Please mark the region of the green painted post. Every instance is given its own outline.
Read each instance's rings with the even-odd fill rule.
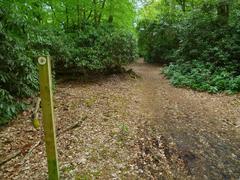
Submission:
[[[56,138],[54,111],[53,105],[52,84],[51,65],[51,61],[49,56],[47,57],[39,57],[38,60],[39,67],[40,83],[40,93],[41,101],[43,116],[43,123],[45,139],[46,148],[48,165],[48,170],[49,180],[58,180],[59,178],[59,172],[57,155]]]

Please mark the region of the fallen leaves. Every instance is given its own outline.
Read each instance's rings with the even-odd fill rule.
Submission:
[[[188,90],[173,88],[159,73],[159,68],[154,66],[134,63],[133,68],[142,78],[132,78],[127,75],[114,75],[109,77],[99,78],[90,83],[76,82],[67,82],[58,84],[55,96],[55,107],[58,151],[61,179],[153,179],[162,178],[169,179],[180,178],[184,179],[197,177],[206,173],[203,178],[214,177],[221,177],[215,174],[220,171],[232,177],[237,177],[239,150],[239,132],[236,128],[239,124],[240,111],[238,105],[237,96],[231,97],[198,93]],[[43,141],[43,130],[35,131],[31,124],[30,115],[27,110],[8,126],[1,128],[0,137],[0,145],[1,163],[10,157],[7,155],[12,155],[11,160],[0,165],[0,179],[47,179],[47,164],[44,143],[38,143]],[[226,159],[229,163],[224,164]]]

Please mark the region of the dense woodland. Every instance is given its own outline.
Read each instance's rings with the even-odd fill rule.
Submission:
[[[139,46],[140,52],[145,58],[149,62],[159,63],[168,65],[163,72],[170,80],[173,85],[184,87],[190,87],[197,90],[203,91],[207,91],[211,93],[224,92],[230,93],[239,92],[240,88],[240,2],[236,0],[211,0],[205,1],[201,0],[178,0],[174,1],[157,1],[153,2],[142,11],[141,15],[141,19],[138,25],[139,37]]]
[[[38,72],[36,64],[38,55],[51,55],[54,63],[54,70],[55,74],[67,74],[71,73],[73,76],[77,73],[84,75],[91,73],[107,73],[113,71],[119,71],[122,65],[133,61],[137,55],[136,34],[134,34],[133,23],[135,16],[134,4],[127,0],[118,1],[116,0],[95,0],[91,1],[87,0],[45,1],[22,1],[0,0],[0,44],[1,50],[0,59],[1,63],[0,68],[0,123],[3,124],[13,117],[18,112],[26,107],[22,99],[35,95],[38,91]]]
[[[27,106],[24,99],[38,95],[38,71],[36,63],[37,57],[41,55],[52,55],[55,76],[68,74],[85,76],[91,74],[120,72],[122,66],[132,62],[139,56],[143,56],[148,63],[159,63],[165,65],[163,72],[173,85],[184,87],[190,87],[197,90],[215,93],[220,92],[235,93],[240,91],[240,3],[236,0],[211,0],[207,1],[197,0],[144,0],[140,1],[126,0],[67,0],[61,1],[27,0],[0,0],[0,120],[0,124],[6,123]]]

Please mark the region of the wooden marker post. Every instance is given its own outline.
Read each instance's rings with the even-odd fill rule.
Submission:
[[[56,141],[56,137],[54,111],[53,105],[52,84],[51,65],[51,61],[49,56],[47,57],[39,57],[38,60],[39,67],[40,81],[40,93],[41,101],[43,116],[43,123],[45,139],[46,148],[48,165],[48,170],[49,180],[58,180],[59,178],[59,172],[57,154]]]

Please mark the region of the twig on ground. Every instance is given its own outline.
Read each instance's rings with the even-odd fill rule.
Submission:
[[[32,146],[31,147],[28,152],[24,157],[20,164],[23,164],[27,158],[31,155],[32,151],[39,145],[40,145],[42,140],[40,140]]]
[[[14,153],[8,156],[3,160],[0,162],[0,166],[10,161],[21,154],[21,151],[19,150]]]
[[[87,115],[80,119],[82,120],[76,121],[78,122],[74,124],[62,131],[57,133],[57,137],[58,137],[69,131],[77,128],[81,126],[81,124],[87,119]],[[1,166],[6,163],[10,161],[23,153],[21,152],[23,151],[19,150],[14,153],[10,155],[0,162],[0,166]],[[20,164],[23,164],[27,158],[28,157],[30,156],[33,150],[41,144],[42,140],[40,140],[32,146],[31,147],[27,153],[23,158],[23,159]]]
[[[57,136],[61,136],[60,135],[65,133],[69,131],[77,128],[81,126],[81,125],[87,118],[87,116],[85,116],[80,120],[78,121],[74,124],[64,130],[57,133]]]

